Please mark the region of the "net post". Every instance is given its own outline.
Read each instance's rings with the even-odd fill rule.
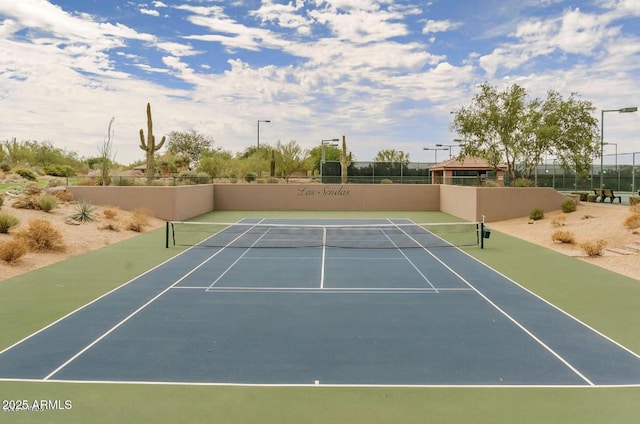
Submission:
[[[484,222],[481,222],[480,225],[480,248],[483,249],[484,247],[484,241],[485,235],[484,230],[485,232],[485,226]]]
[[[169,248],[169,221],[166,222],[165,235],[165,248]]]

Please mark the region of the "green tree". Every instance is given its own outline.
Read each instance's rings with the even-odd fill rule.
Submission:
[[[311,170],[319,173],[322,159],[322,146],[318,146],[308,151],[307,159],[309,162]],[[325,156],[325,161],[339,161],[340,159],[341,151],[338,146],[326,145],[324,146]]]
[[[189,169],[194,169],[198,167],[201,156],[205,153],[213,151],[213,147],[214,141],[213,137],[198,133],[194,130],[187,132],[183,132],[173,131],[168,134],[168,151],[176,156],[189,158]]]
[[[460,156],[477,156],[484,157],[496,168],[502,162],[506,163],[510,181],[515,181],[516,164],[520,164],[525,178],[529,178],[535,167],[545,155],[554,156],[563,168],[582,173],[589,168],[592,158],[598,154],[598,125],[593,113],[595,109],[590,102],[579,99],[576,94],[571,94],[568,100],[564,100],[560,94],[552,90],[548,91],[546,100],[537,99],[529,100],[526,89],[516,84],[502,91],[484,82],[468,107],[462,107],[453,111],[452,129],[462,137]]]
[[[291,174],[297,171],[301,171],[305,168],[304,163],[305,165],[306,154],[305,150],[300,147],[296,141],[292,140],[290,142],[285,144],[278,142],[276,148],[276,172],[284,177],[288,179]]]
[[[201,172],[205,172],[212,177],[219,177],[231,175],[233,168],[233,157],[231,152],[219,150],[221,151],[214,151],[204,152],[201,156],[197,170]]]
[[[394,149],[386,149],[378,152],[374,160],[377,162],[399,162],[404,163],[409,162],[409,154],[401,151],[397,151]]]

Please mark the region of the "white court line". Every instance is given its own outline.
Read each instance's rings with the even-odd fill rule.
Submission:
[[[124,283],[116,287],[85,304],[77,308],[35,332],[14,343],[6,348],[0,351],[0,355],[24,342],[50,328],[78,312],[84,309],[135,281],[161,267],[162,266],[196,248],[196,246],[192,246],[169,258],[138,275],[137,275]]]
[[[621,349],[627,352],[638,359],[640,359],[640,354],[637,353],[594,328],[544,298],[525,287],[506,275],[478,259],[461,249],[458,249],[460,252],[499,275],[514,285],[518,287],[546,304],[556,310],[603,338]]]
[[[326,245],[327,231],[326,227],[323,227],[322,253],[321,264],[321,265],[320,288],[323,289],[324,287],[325,272],[326,256]]]
[[[419,269],[406,255],[398,246],[389,236],[389,235],[382,230],[381,231],[385,236],[395,247],[400,253],[411,265],[418,273],[428,284],[437,294],[439,292],[431,282]],[[420,244],[416,240],[411,237],[405,232],[402,229],[401,231],[408,237],[419,246]],[[396,225],[396,228],[400,228],[389,219],[387,219],[391,224]]]
[[[168,291],[186,278],[208,262],[215,257],[227,247],[223,247],[191,270],[155,296],[119,322],[114,326],[74,355],[42,379],[44,380],[48,380],[53,376],[95,345],[117,329]],[[243,236],[246,232],[250,231],[253,227],[251,227],[234,239],[231,243]]]
[[[640,384],[616,384],[597,385],[559,384],[555,385],[547,384],[536,385],[532,384],[461,384],[457,385],[453,384],[366,384],[312,383],[241,383],[226,382],[152,381],[106,380],[61,380],[51,379],[47,380],[10,378],[0,378],[0,382],[24,382],[44,384],[77,384],[86,385],[107,384],[130,385],[154,385],[177,386],[207,386],[230,387],[270,387],[274,388],[281,387],[316,387],[321,386],[327,388],[402,388],[459,388],[482,389],[573,389],[586,390],[636,388],[640,388]]]
[[[529,330],[526,327],[500,307],[464,278],[439,258],[433,254],[430,250],[423,246],[423,250],[431,256],[473,290],[488,303],[500,313],[512,322],[526,334],[565,365],[569,369],[591,386],[596,385],[591,381],[563,357],[540,339]]]
[[[382,292],[386,293],[409,292],[422,292],[426,293],[445,292],[475,292],[470,288],[466,287],[456,288],[437,288],[435,289],[423,287],[383,287],[379,288],[369,287],[364,287],[331,288],[299,287],[255,287],[249,286],[227,287],[218,286],[210,288],[202,286],[176,286],[171,288],[173,290],[200,290],[210,292],[222,291],[227,292],[258,292],[281,291],[302,292],[334,292],[338,293],[342,291],[348,291],[353,292],[357,291],[364,292]]]
[[[270,229],[268,229],[248,248],[230,265],[209,285],[208,289],[210,289],[228,273],[256,244],[264,237],[269,233]],[[241,234],[242,237],[248,230]],[[234,241],[238,239],[236,238]],[[250,227],[253,228],[255,227]]]

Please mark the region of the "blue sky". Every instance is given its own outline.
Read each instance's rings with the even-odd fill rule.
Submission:
[[[156,135],[193,130],[213,136],[217,146],[236,153],[257,142],[257,120],[271,120],[260,125],[260,143],[273,144],[294,140],[309,150],[325,139],[345,137],[357,160],[371,160],[379,150],[392,148],[408,153],[412,161],[432,161],[435,153],[422,150],[438,143],[449,144],[457,136],[450,131],[451,110],[469,104],[478,85],[486,81],[502,88],[515,83],[525,86],[533,97],[543,97],[550,88],[568,97],[573,91],[593,102],[598,110],[640,105],[640,0],[481,0],[230,0],[169,0],[144,2],[109,0],[0,0],[0,140],[10,139],[47,141],[85,157],[98,156],[110,119],[114,117],[116,161],[126,164],[145,158],[138,146],[138,130],[146,126],[145,105],[151,101]],[[640,114],[605,114],[605,142],[618,143],[618,152],[640,152]],[[605,153],[613,153],[613,146],[606,146]]]

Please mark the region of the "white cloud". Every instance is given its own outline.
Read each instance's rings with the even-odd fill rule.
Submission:
[[[143,14],[158,17],[160,14],[157,10],[141,8],[140,11]]]
[[[281,4],[275,3],[271,0],[264,0],[261,6],[258,10],[251,12],[251,15],[256,16],[264,23],[272,23],[284,28],[290,28],[295,29],[300,34],[309,35],[311,31],[312,20],[300,15],[304,2],[298,1],[295,5],[291,3],[285,4]]]
[[[422,33],[427,34],[431,33],[444,32],[448,31],[457,27],[458,25],[453,23],[449,20],[444,20],[438,21],[432,20],[428,20],[423,28]]]
[[[48,140],[86,156],[96,155],[111,116],[115,116],[117,160],[127,163],[144,156],[137,146],[137,131],[145,124],[145,102],[152,102],[155,130],[160,136],[174,130],[196,129],[214,136],[221,147],[239,152],[255,141],[255,119],[270,119],[273,123],[264,129],[264,143],[295,139],[304,147],[314,147],[321,139],[347,135],[349,144],[360,160],[371,159],[380,145],[394,140],[417,150],[411,159],[424,160],[421,144],[427,137],[441,143],[447,136],[450,109],[468,103],[476,84],[488,78],[497,83],[520,82],[542,97],[549,87],[567,93],[575,90],[604,107],[627,106],[614,98],[640,98],[640,89],[634,82],[640,74],[640,40],[615,21],[637,13],[636,1],[608,0],[602,13],[572,9],[544,18],[516,18],[509,36],[488,47],[488,54],[473,53],[452,55],[435,54],[426,39],[440,32],[451,31],[458,24],[446,19],[425,20],[416,6],[396,5],[390,0],[318,0],[262,1],[247,21],[229,13],[229,2],[191,2],[169,7],[158,1],[143,6],[130,3],[129,8],[177,9],[188,25],[171,36],[158,39],[112,20],[65,11],[47,1],[23,0],[0,3],[0,35],[0,113],[11,117],[10,125],[0,127],[0,140],[10,138]],[[222,44],[229,52],[224,63],[207,62],[207,43]],[[255,52],[278,51],[280,62],[254,61]],[[167,88],[167,82],[178,79],[184,89]]]

